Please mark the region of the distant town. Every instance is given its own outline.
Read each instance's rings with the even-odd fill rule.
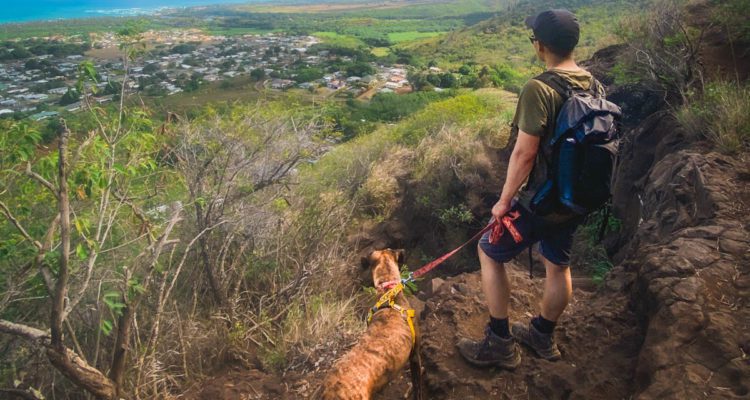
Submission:
[[[128,62],[122,54],[120,37],[112,32],[86,37],[51,37],[22,42],[5,42],[0,50],[0,117],[27,118],[41,120],[56,116],[62,112],[78,112],[88,104],[104,104],[117,100],[121,91],[155,97],[168,96],[196,90],[203,85],[222,82],[246,76],[255,80],[257,90],[286,90],[294,87],[328,95],[343,94],[367,100],[377,93],[407,93],[412,91],[404,66],[359,62],[351,57],[326,50],[317,37],[276,34],[229,36],[208,35],[197,29],[144,32],[140,40],[145,46],[144,51]],[[96,71],[96,80],[87,83],[81,94],[77,88],[80,75],[80,64],[89,60]]]

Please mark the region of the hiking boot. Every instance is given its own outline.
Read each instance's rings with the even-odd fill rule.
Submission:
[[[527,327],[519,323],[514,323],[511,328],[511,335],[517,340],[535,351],[538,356],[549,361],[555,361],[561,359],[561,354],[557,346],[554,342],[553,334],[547,334],[540,332],[530,321]]]
[[[487,326],[484,339],[476,341],[466,338],[460,339],[457,345],[460,354],[471,364],[481,367],[488,367],[493,366],[511,370],[516,368],[520,364],[521,358],[520,351],[513,337],[503,338],[497,335]]]

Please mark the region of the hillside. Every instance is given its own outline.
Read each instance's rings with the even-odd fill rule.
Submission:
[[[579,59],[589,58],[594,51],[617,42],[617,21],[623,16],[645,6],[643,1],[612,1],[594,2],[573,0],[551,4],[543,2],[529,1],[515,2],[499,15],[470,26],[453,31],[443,36],[409,44],[402,46],[427,60],[434,60],[443,68],[458,69],[461,65],[472,62],[489,65],[506,64],[526,75],[538,71],[538,66],[533,65],[534,57],[533,50],[528,45],[528,31],[522,22],[525,17],[548,7],[564,7],[574,11],[581,22],[581,40],[576,52]]]
[[[623,228],[609,233],[603,244],[613,257],[602,283],[597,283],[583,258],[574,270],[574,299],[557,334],[565,360],[555,363],[539,360],[525,350],[521,367],[514,372],[475,369],[467,365],[457,354],[454,343],[462,336],[480,336],[487,318],[472,251],[450,262],[420,286],[422,290],[409,300],[420,312],[428,396],[435,399],[528,398],[638,398],[642,399],[723,398],[745,398],[749,392],[744,377],[750,376],[747,305],[750,300],[747,283],[750,234],[747,152],[730,155],[718,151],[710,136],[692,137],[660,97],[642,84],[617,83],[615,66],[627,57],[627,48],[622,45],[605,48],[585,64],[608,86],[610,96],[627,110],[620,176],[615,189],[614,208]],[[415,207],[422,183],[407,171],[412,152],[399,150],[384,154],[372,169],[368,180],[390,177],[389,218],[350,239],[364,250],[389,246],[409,249],[408,265],[419,265],[432,257],[457,244],[480,226],[444,230]],[[523,320],[537,313],[543,279],[528,280],[527,265],[519,261],[512,264],[512,320]],[[491,185],[453,186],[455,192],[475,215],[486,215],[495,195],[489,165],[475,163],[476,173]],[[295,391],[283,398],[304,398],[313,392],[317,381],[337,355],[320,355],[311,373],[290,370],[285,381]],[[217,397],[218,387],[237,384],[223,393],[227,399],[244,390],[241,371],[234,371],[209,383],[202,396]],[[407,371],[378,394],[377,399],[405,398],[411,390]],[[504,165],[508,152],[491,147],[475,152],[474,159],[486,157],[494,165]],[[703,50],[717,55],[727,51],[726,40],[711,40]],[[271,388],[275,378],[255,371],[252,377]],[[585,254],[588,238],[580,236],[576,251]],[[726,64],[706,64],[707,70],[727,68]],[[692,18],[699,15],[706,9],[692,9]]]
[[[304,36],[313,27],[325,40],[311,48],[331,54],[328,66],[341,74],[369,66],[402,77],[407,68],[413,93],[380,93],[371,98],[303,89],[267,92],[262,80],[234,79],[155,105],[123,90],[121,103],[85,103],[86,112],[40,123],[6,118],[0,120],[0,397],[31,399],[313,399],[327,371],[362,336],[376,292],[368,272],[360,267],[361,256],[385,247],[405,249],[404,275],[460,244],[484,226],[507,170],[511,122],[522,82],[541,68],[533,59],[519,17],[550,3],[476,1],[462,9],[457,2],[377,2],[374,9],[360,9],[361,2],[337,3],[340,10],[300,10],[310,4],[261,9],[207,9],[176,17],[180,23],[203,15],[215,29],[273,29],[281,20]],[[560,321],[557,335],[564,360],[552,364],[524,351],[522,365],[514,372],[474,369],[459,357],[454,344],[459,337],[480,335],[487,320],[473,243],[409,289],[408,299],[419,315],[427,399],[656,399],[747,398],[750,394],[750,257],[750,84],[750,29],[746,1],[652,2],[640,12],[631,11],[642,2],[568,2],[584,22],[583,63],[607,88],[608,96],[625,110],[620,156],[605,240],[597,240],[603,212],[593,213],[575,235],[573,262],[574,299]],[[530,281],[524,253],[510,264],[512,321],[522,321],[535,314],[545,279],[538,254]],[[411,390],[408,370],[403,371],[374,396],[379,400],[407,398]],[[97,70],[83,66],[76,86],[82,90],[97,84]],[[291,51],[283,54],[297,73],[305,68]],[[259,42],[289,39],[284,35],[251,37]],[[380,62],[412,62],[394,69]],[[415,20],[426,22],[424,31],[413,30]],[[123,52],[139,55],[136,43]]]

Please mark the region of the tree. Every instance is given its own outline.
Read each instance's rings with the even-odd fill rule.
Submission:
[[[150,63],[143,67],[143,71],[141,71],[145,74],[152,74],[157,72],[161,70],[158,63]]]
[[[318,156],[323,147],[316,137],[328,131],[323,119],[292,116],[282,110],[237,110],[233,111],[235,123],[226,124],[215,117],[178,126],[180,140],[176,149],[179,170],[188,188],[191,203],[194,207],[194,232],[200,232],[220,221],[229,221],[221,229],[201,237],[198,242],[200,262],[215,304],[220,307],[226,307],[229,299],[237,296],[244,278],[244,272],[241,267],[246,264],[254,249],[255,237],[261,228],[256,222],[261,218],[256,203],[264,192],[283,184],[301,161]]]
[[[118,95],[120,94],[121,86],[116,81],[108,80],[103,91],[105,95]]]
[[[618,77],[625,81],[631,80],[624,73],[634,76],[641,82],[647,82],[650,87],[663,92],[664,98],[668,102],[676,98],[680,104],[687,104],[691,93],[703,90],[704,80],[704,71],[701,60],[702,48],[706,31],[687,26],[688,17],[678,2],[658,2],[645,17],[640,15],[626,19],[624,33],[629,49],[620,57],[621,63],[617,69]]]
[[[294,79],[299,83],[306,82],[315,81],[313,80],[321,79],[324,75],[323,71],[318,68],[310,67],[308,68],[302,68],[297,71],[297,75]]]
[[[81,97],[79,91],[74,88],[69,88],[66,92],[61,98],[58,103],[63,106],[67,105],[72,104],[79,101]]]
[[[176,45],[170,50],[174,54],[187,54],[192,52],[196,50],[198,46],[191,44],[187,43],[184,43]]]
[[[196,238],[176,252],[180,242],[172,236],[182,217],[182,206],[178,203],[167,203],[163,212],[149,213],[150,201],[167,201],[160,194],[164,179],[156,166],[156,156],[161,148],[143,112],[125,109],[121,107],[111,113],[87,104],[95,128],[75,134],[63,119],[58,123],[57,152],[37,152],[42,136],[23,122],[0,128],[0,146],[8,150],[0,160],[0,229],[2,236],[0,265],[4,271],[0,301],[0,333],[24,339],[31,345],[42,348],[51,365],[77,386],[101,399],[121,398],[126,390],[125,377],[130,356],[135,314],[146,298],[157,301],[154,316],[150,319],[151,331],[138,358],[144,360],[158,340],[160,314],[185,261],[184,257],[174,262],[161,256],[165,250],[186,255]],[[111,345],[108,350],[85,352],[78,337],[87,332],[105,336],[101,343]],[[84,87],[83,80],[94,77],[96,72],[82,64],[79,86]],[[28,302],[28,293],[35,293],[49,300],[42,303]],[[95,311],[96,318],[91,321],[81,315]],[[40,304],[49,309],[32,309]],[[84,326],[83,333],[75,326]]]
[[[253,69],[250,73],[251,78],[257,81],[263,80],[265,77],[265,71],[260,68],[256,68],[258,69]]]
[[[202,82],[202,76],[199,74],[195,74],[191,75],[190,79],[185,82],[182,87],[186,92],[192,92],[197,90],[200,86]]]
[[[347,76],[360,76],[360,77],[368,75],[375,73],[375,69],[369,63],[365,62],[357,62],[346,68],[346,72]]]
[[[444,73],[440,75],[440,87],[445,88],[453,88],[457,86],[457,80],[453,74],[451,73]]]
[[[410,70],[407,75],[408,80],[414,88],[416,90],[422,90],[425,85],[429,84],[427,78],[427,74],[421,71],[414,70]]]
[[[132,180],[153,167],[152,161],[145,159],[128,143],[125,132],[90,131],[82,142],[72,142],[71,133],[63,121],[59,134],[56,168],[43,158],[33,160],[33,147],[39,140],[34,131],[14,132],[26,142],[26,146],[16,146],[17,158],[24,167],[24,182],[4,176],[4,181],[22,187],[37,185],[46,192],[49,204],[54,204],[56,212],[46,217],[46,232],[38,236],[31,236],[42,222],[30,216],[20,217],[4,201],[0,201],[0,211],[25,242],[32,245],[33,253],[23,249],[29,245],[20,241],[12,258],[30,257],[29,265],[40,272],[50,301],[49,333],[27,324],[0,319],[0,332],[21,337],[43,347],[51,364],[78,386],[99,398],[112,399],[117,397],[122,388],[132,324],[132,315],[141,300],[143,292],[150,286],[156,263],[163,249],[168,245],[171,232],[179,218],[180,210],[176,210],[165,227],[146,218],[133,200]],[[122,282],[109,299],[110,311],[119,316],[113,352],[108,375],[89,364],[86,355],[71,349],[65,342],[63,334],[73,312],[89,296],[89,287],[101,261],[109,259],[108,250],[123,245],[132,250],[145,242],[139,254],[122,273]],[[138,234],[137,229],[131,238],[123,238],[115,225],[127,220],[126,215],[140,216],[148,235]],[[6,189],[2,192],[21,195],[17,191]],[[51,262],[49,257],[53,252],[58,254]],[[75,335],[69,331],[72,341],[76,343]],[[14,196],[11,200],[20,201]]]

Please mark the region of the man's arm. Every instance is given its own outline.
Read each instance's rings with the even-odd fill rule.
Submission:
[[[495,205],[492,210],[492,215],[498,220],[510,209],[512,200],[529,175],[533,167],[538,150],[541,138],[519,130],[517,140],[510,158],[506,178],[499,201]]]

